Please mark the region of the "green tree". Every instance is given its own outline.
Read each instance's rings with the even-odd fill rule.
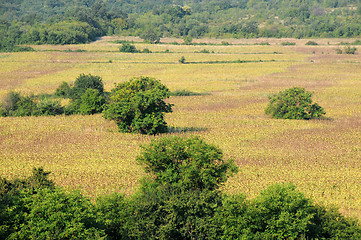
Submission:
[[[81,114],[83,114],[88,115],[102,112],[104,104],[105,104],[105,98],[100,94],[98,90],[94,89],[88,88],[85,93],[81,96],[81,103],[79,107],[79,110]]]
[[[82,196],[79,191],[70,193],[66,193],[64,190],[58,189],[53,190],[46,188],[37,191],[36,194],[25,192],[21,200],[22,200],[27,214],[24,215],[24,221],[19,227],[18,231],[10,235],[10,239],[101,239],[105,237],[105,233],[101,230],[97,228],[96,217],[94,212],[94,208],[89,200]]]
[[[154,134],[166,132],[168,128],[164,118],[164,114],[172,111],[172,105],[165,102],[164,99],[169,97],[169,89],[158,80],[147,77],[141,77],[137,78],[134,78],[129,81],[118,84],[112,91],[110,98],[110,103],[105,107],[104,116],[106,119],[115,120],[121,132],[134,132],[144,134]]]
[[[140,192],[131,200],[129,220],[127,227],[130,236],[135,239],[219,239],[220,228],[213,220],[216,211],[222,204],[222,193],[217,189],[238,169],[232,160],[224,160],[222,152],[219,148],[206,143],[201,139],[197,137],[184,138],[178,137],[168,137],[154,140],[149,144],[142,147],[142,151],[137,160],[145,166],[145,170],[151,174],[151,178],[143,181]]]
[[[188,138],[170,137],[152,141],[148,146],[142,146],[142,154],[136,159],[140,162],[143,163],[147,172],[151,172],[156,177],[154,181],[160,184],[171,184],[178,188],[189,190],[215,190],[219,188],[237,168],[232,160],[224,160],[222,152],[220,149],[210,144],[205,143],[202,139],[195,137]]]
[[[80,99],[81,97],[89,88],[97,90],[99,94],[103,94],[104,90],[104,85],[100,76],[94,76],[90,74],[86,75],[84,74],[80,74],[76,79],[74,83],[74,85],[72,89],[72,98],[75,99]],[[66,89],[65,85],[64,88]]]
[[[325,110],[316,103],[312,103],[312,93],[308,92],[304,88],[296,87],[292,87],[294,88],[287,89],[269,97],[270,101],[265,110],[265,113],[272,116],[273,118],[288,119],[309,119],[318,118],[325,115]]]

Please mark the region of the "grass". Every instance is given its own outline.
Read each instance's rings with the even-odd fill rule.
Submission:
[[[241,171],[226,183],[222,190],[232,193],[243,193],[252,198],[268,185],[277,182],[293,182],[303,192],[317,202],[331,206],[336,205],[344,214],[361,218],[361,186],[359,182],[361,151],[361,108],[360,55],[337,55],[335,51],[337,40],[318,40],[318,46],[305,46],[307,40],[287,39],[274,39],[266,40],[270,45],[254,45],[258,40],[248,40],[247,45],[207,45],[206,49],[213,53],[194,53],[206,47],[167,44],[155,45],[135,43],[137,49],[149,48],[153,54],[128,54],[117,51],[119,44],[113,44],[114,38],[86,45],[66,46],[33,46],[38,52],[0,54],[0,98],[11,88],[27,93],[52,93],[62,81],[72,82],[81,73],[101,76],[108,91],[117,83],[135,76],[148,76],[158,78],[173,91],[182,89],[203,95],[172,97],[166,101],[174,103],[174,112],[165,116],[173,135],[198,135],[221,148],[227,158],[234,158]],[[9,178],[28,175],[34,166],[41,166],[52,172],[51,177],[58,185],[73,189],[79,187],[91,197],[116,191],[128,194],[135,192],[139,180],[146,174],[135,161],[140,145],[148,142],[154,137],[119,133],[115,124],[103,119],[101,115],[88,116],[0,118],[0,175]],[[293,86],[301,86],[314,93],[313,99],[326,109],[326,120],[299,121],[270,119],[263,113],[268,101],[267,96]],[[199,62],[196,64],[179,64],[178,60],[182,55],[188,62]],[[284,41],[296,42],[296,46],[281,46]],[[239,59],[246,61],[266,61],[262,62],[230,63]],[[170,53],[160,53],[168,48]],[[75,52],[78,48],[87,52]],[[64,51],[72,48],[72,52]]]

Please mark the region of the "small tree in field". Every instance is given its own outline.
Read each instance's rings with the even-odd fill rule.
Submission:
[[[325,110],[316,103],[312,103],[312,93],[308,92],[304,88],[296,87],[292,87],[294,88],[287,89],[269,97],[270,101],[264,112],[274,118],[285,119],[309,119],[318,118],[325,115]]]
[[[167,125],[164,119],[164,114],[172,111],[171,106],[173,105],[165,103],[164,99],[169,97],[169,89],[158,80],[147,77],[141,77],[137,78],[134,78],[129,81],[118,84],[112,91],[110,98],[110,102],[107,106],[103,116],[107,119],[115,120],[121,132],[132,132],[144,134],[154,134],[166,132],[168,130]]]

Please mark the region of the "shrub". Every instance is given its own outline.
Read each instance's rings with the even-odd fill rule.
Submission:
[[[342,54],[343,53],[342,49],[339,49],[339,48],[335,50],[336,52],[336,54]]]
[[[185,62],[185,58],[183,55],[178,61],[179,63],[184,64]]]
[[[308,92],[303,88],[298,87],[294,87],[280,92],[276,94],[269,97],[270,101],[264,112],[274,118],[287,119],[309,119],[318,118],[325,115],[324,109],[316,103],[312,103],[312,98],[311,100],[312,93]]]
[[[94,89],[88,88],[85,93],[81,96],[81,102],[79,106],[79,112],[86,115],[98,113],[102,112],[104,104],[105,104],[105,98],[101,95],[100,94],[98,90]]]
[[[64,108],[61,106],[59,101],[51,99],[44,98],[39,101],[36,106],[36,111],[35,109],[34,115],[41,116],[53,116],[61,114],[65,113],[64,112]]]
[[[147,48],[146,48],[142,50],[142,53],[152,53],[152,51],[151,51]]]
[[[67,82],[63,82],[56,90],[55,95],[60,97],[69,98],[70,98],[72,94],[70,85]]]
[[[204,95],[207,93],[200,93],[194,92],[184,89],[180,90],[177,90],[170,92],[170,96],[191,96]]]
[[[281,45],[286,46],[293,46],[297,44],[294,42],[290,42],[286,41],[288,42],[282,42]]]
[[[33,115],[36,110],[36,104],[34,101],[32,96],[23,96],[19,95],[20,99],[18,100],[17,101],[14,107],[16,108],[14,109],[9,111],[9,116],[14,116],[18,117],[25,116],[29,116]]]
[[[140,77],[138,78],[134,78],[126,82],[118,84],[112,91],[110,98],[110,102],[107,106],[103,116],[107,119],[115,120],[121,132],[132,132],[144,134],[153,134],[162,133],[167,131],[167,125],[164,119],[164,114],[172,111],[172,105],[164,102],[164,99],[169,97],[169,89],[158,80],[147,77]]]
[[[80,99],[83,94],[90,88],[91,89],[95,89],[100,93],[98,94],[103,94],[104,90],[104,86],[102,80],[102,78],[98,76],[94,76],[90,74],[86,75],[82,74],[77,77],[71,92],[72,92],[72,98]]]
[[[318,45],[318,43],[314,41],[309,41],[304,45]]]
[[[21,101],[21,96],[20,92],[10,91],[5,97],[2,105],[3,107],[6,111],[8,113],[16,110],[19,102]]]
[[[355,53],[357,49],[356,47],[352,47],[348,46],[344,48],[344,53],[347,54],[355,54]]]
[[[131,44],[127,42],[126,42],[124,43],[123,43],[121,47],[119,49],[120,52],[132,53],[136,53],[139,52],[134,45]]]

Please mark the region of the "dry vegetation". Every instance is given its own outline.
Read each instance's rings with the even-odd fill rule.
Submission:
[[[321,39],[318,46],[305,46],[306,40],[272,39],[249,40],[228,46],[217,45],[197,46],[172,45],[168,44],[155,45],[135,44],[138,49],[148,48],[154,53],[148,54],[119,53],[118,46],[110,37],[87,45],[59,46],[33,46],[38,52],[22,53],[0,53],[0,98],[11,89],[27,93],[52,93],[62,81],[72,82],[81,73],[98,75],[103,78],[107,90],[111,89],[114,83],[130,79],[135,76],[146,76],[158,78],[172,90],[185,89],[195,92],[211,93],[209,95],[182,97],[172,97],[168,101],[174,104],[174,112],[166,116],[168,124],[173,127],[173,135],[197,134],[220,147],[227,157],[235,159],[242,170],[225,185],[224,190],[233,193],[241,192],[252,198],[267,185],[277,182],[293,182],[303,192],[316,201],[328,205],[337,205],[344,214],[361,218],[361,187],[359,183],[361,168],[361,55],[337,55],[335,51],[338,47],[335,39]],[[147,142],[154,137],[118,133],[116,125],[103,119],[101,115],[91,116],[0,118],[0,175],[7,178],[29,175],[33,166],[41,166],[52,172],[51,178],[59,185],[74,188],[80,187],[90,196],[118,191],[128,194],[134,192],[139,179],[144,175],[143,169],[135,163],[135,158],[139,150],[139,145]],[[303,87],[314,92],[313,99],[327,111],[327,119],[307,121],[269,119],[264,113],[268,95],[293,86]],[[245,60],[259,62],[233,63],[216,63],[178,64],[182,55],[188,62]],[[280,46],[283,41],[297,42],[296,46]],[[270,42],[270,46],[254,45],[255,42]],[[194,53],[205,48],[212,53]],[[78,48],[87,52],[75,52]],[[170,44],[175,39],[166,39]],[[160,53],[168,49],[170,53]]]

